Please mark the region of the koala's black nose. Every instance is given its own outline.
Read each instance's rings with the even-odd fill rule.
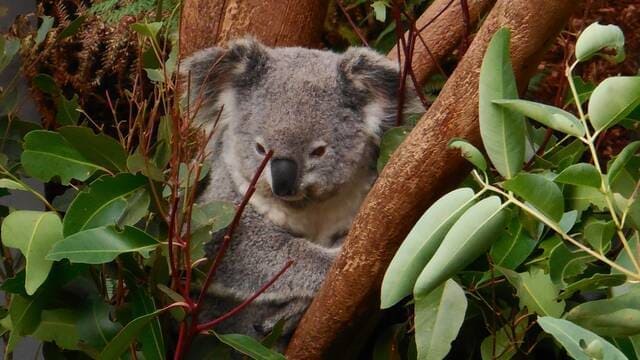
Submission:
[[[271,162],[272,189],[275,195],[280,196],[290,196],[296,194],[296,187],[298,167],[294,160],[281,158],[279,159],[273,159]]]

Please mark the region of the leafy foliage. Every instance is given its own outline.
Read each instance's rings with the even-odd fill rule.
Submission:
[[[570,91],[571,104],[563,109],[518,98],[509,58],[509,30],[501,29],[495,33],[489,45],[481,68],[479,88],[480,130],[483,144],[492,166],[488,167],[482,153],[472,145],[460,139],[451,139],[451,147],[458,148],[475,167],[465,186],[442,197],[430,207],[406,238],[388,268],[382,286],[381,301],[383,309],[399,302],[409,294],[407,290],[414,283],[413,301],[406,306],[413,306],[418,359],[443,359],[447,354],[454,331],[479,348],[482,359],[509,359],[517,355],[527,357],[539,347],[553,346],[553,342],[542,341],[547,333],[572,357],[578,359],[635,359],[640,330],[638,326],[640,265],[638,251],[640,174],[637,170],[639,142],[630,143],[605,167],[596,146],[602,133],[624,120],[640,106],[640,77],[612,77],[589,89],[572,72],[577,64],[599,55],[617,63],[624,57],[624,39],[618,26],[596,24],[587,27],[578,40],[575,62],[567,68],[566,76]],[[436,332],[432,323],[437,322],[445,305],[434,309],[433,304],[444,298],[443,288],[459,283],[470,305],[460,326],[458,312],[448,314],[447,331]],[[549,129],[546,141],[527,133]],[[461,206],[460,194],[470,192],[464,199],[473,199],[473,206]],[[475,341],[479,327],[489,329],[481,343]],[[466,187],[475,182],[474,191]],[[582,107],[588,100],[587,113]],[[473,333],[471,340],[465,332]],[[534,125],[543,125],[536,131]]]

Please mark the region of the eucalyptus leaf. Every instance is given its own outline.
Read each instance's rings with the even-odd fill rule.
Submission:
[[[588,107],[589,119],[595,130],[600,131],[604,130],[616,124],[622,120],[638,106],[640,105],[640,76],[618,76],[607,78],[598,85],[591,96]]]
[[[90,128],[79,126],[66,126],[58,129],[59,133],[75,148],[93,163],[115,172],[127,171],[126,163],[127,155],[122,145],[113,138],[102,133],[95,134]]]
[[[11,295],[11,301],[9,305],[9,313],[11,325],[11,330],[7,344],[5,349],[6,353],[11,353],[22,336],[29,335],[33,333],[40,322],[43,304],[43,300],[41,296],[25,297],[17,294]]]
[[[58,39],[62,39],[75,35],[79,30],[81,26],[84,22],[86,20],[86,16],[82,15],[84,16],[79,16],[70,23],[69,24],[64,30],[62,30],[58,36]]]
[[[247,356],[255,360],[285,360],[284,356],[266,347],[256,340],[251,337],[239,334],[221,334],[213,333],[220,341]]]
[[[600,55],[606,58],[610,61],[616,63],[623,61],[625,57],[624,46],[624,35],[622,31],[618,26],[612,25],[602,25],[596,22],[587,27],[579,36],[576,43],[576,59],[581,62],[591,59],[594,55]],[[600,52],[608,48],[615,50],[616,56],[604,55]]]
[[[568,354],[573,358],[577,360],[591,360],[595,358],[606,360],[627,360],[626,356],[619,350],[604,339],[597,335],[569,321],[548,316],[538,317],[538,323],[544,331],[552,335],[566,349]],[[601,350],[600,356],[596,357],[593,351],[588,351],[589,348],[593,349],[600,346]]]
[[[44,282],[47,278],[53,262],[46,259],[46,255],[55,244],[63,239],[62,232],[62,223],[56,212],[24,211],[15,211],[2,221],[1,237],[2,235],[2,243],[6,246],[19,249],[26,259],[26,274],[25,287],[27,294],[32,295]]]
[[[147,185],[147,179],[141,175],[134,175],[123,173],[114,177],[105,175],[94,181],[81,192],[76,197],[69,207],[63,223],[64,227],[64,236],[68,237],[80,231],[107,225],[115,225],[123,215],[127,206],[127,202],[132,195],[137,191]],[[134,225],[130,223],[125,225]]]
[[[557,302],[558,291],[548,274],[545,274],[543,270],[534,268],[530,272],[518,273],[504,268],[496,267],[516,289],[521,309],[526,307],[529,311],[537,314],[558,317],[564,312],[565,304],[563,300]]]
[[[591,247],[601,254],[605,254],[609,251],[612,239],[616,231],[615,223],[611,220],[607,221],[598,220],[594,220],[588,222],[585,226],[583,232],[583,237]]]
[[[513,99],[508,99],[504,100],[494,100],[493,103],[513,111],[517,112],[542,124],[548,127],[561,132],[578,137],[584,136],[585,130],[581,122],[572,114],[559,108],[527,100]]]
[[[525,129],[523,117],[516,112],[494,104],[493,100],[510,99],[517,99],[518,93],[509,53],[509,43],[510,33],[507,28],[500,28],[493,36],[489,44],[483,60],[480,72],[479,107],[479,118],[480,132],[485,149],[489,158],[499,173],[507,179],[511,178],[522,169],[525,149]]]
[[[594,261],[596,259],[582,251],[572,251],[563,243],[561,243],[551,251],[549,258],[549,274],[553,283],[563,288],[567,286],[570,281],[583,273],[587,267],[587,263]]]
[[[58,347],[69,350],[78,350],[79,337],[76,325],[79,316],[76,311],[69,309],[55,309],[53,310],[44,310],[41,315],[41,319],[37,327],[32,336],[39,340],[47,342],[55,342]]]
[[[557,185],[542,175],[529,173],[521,173],[512,179],[505,181],[503,184],[504,189],[511,191],[528,202],[540,212],[556,222],[560,221],[564,211],[564,198],[560,190]]]
[[[58,133],[44,130],[36,130],[29,133],[25,136],[24,152],[22,153],[21,162],[26,172],[31,176],[46,182],[50,181],[53,177],[58,176],[63,184],[69,184],[72,178],[82,181],[87,179],[95,172],[99,170],[104,170],[101,166],[92,162],[66,140],[63,136]]]
[[[54,18],[50,16],[41,16],[42,22],[40,26],[37,31],[35,39],[35,44],[38,45],[44,41],[47,35],[51,29],[54,23]]]
[[[404,126],[400,127],[397,127],[390,129],[383,134],[380,145],[380,150],[377,162],[377,168],[378,172],[381,172],[393,153],[404,140],[411,130],[411,128]]]
[[[586,163],[579,163],[570,166],[563,170],[558,176],[554,178],[554,181],[558,183],[593,187],[594,188],[600,188],[601,182],[601,175],[593,165]]]
[[[414,287],[414,297],[418,298],[426,296],[458,271],[465,267],[476,258],[485,252],[496,238],[504,223],[506,217],[500,199],[496,196],[491,196],[480,201],[472,206],[456,221],[447,234],[431,259],[421,272]]]
[[[449,352],[451,348],[451,342],[456,338],[464,320],[467,306],[467,301],[463,289],[454,281],[450,279],[426,296],[415,300],[415,335],[418,355],[418,359],[431,359],[436,360],[443,359]]]
[[[14,180],[6,178],[2,178],[1,180],[0,178],[0,188],[1,188],[24,191],[28,191],[28,189],[22,184]]]
[[[625,294],[606,299],[591,301],[580,304],[567,313],[566,319],[595,333],[601,336],[611,336],[615,337],[630,336],[640,334],[640,288],[635,287],[629,292]]]
[[[0,43],[2,44],[2,48],[0,50],[0,73],[9,65],[16,54],[20,48],[20,40],[16,38],[5,38],[4,36],[0,36]]]
[[[530,237],[519,217],[513,216],[500,237],[496,241],[491,248],[490,254],[494,264],[509,269],[514,269],[524,262],[529,255],[533,252],[536,246],[536,241]]]
[[[78,232],[55,244],[49,253],[46,258],[50,260],[60,260],[65,258],[73,262],[92,264],[100,264],[109,262],[115,259],[120,254],[131,252],[139,252],[144,255],[157,247],[160,243],[155,239],[143,231],[131,226],[125,226],[123,230],[119,230],[114,226],[105,226]]]
[[[458,149],[461,151],[463,157],[473,164],[477,168],[482,171],[487,171],[487,164],[483,154],[474,146],[470,143],[464,139],[454,138],[449,142],[448,146],[449,148]]]
[[[381,308],[389,308],[411,293],[415,283],[420,273],[436,251],[450,228],[459,218],[476,200],[473,190],[469,188],[463,188],[451,192],[445,195],[433,204],[416,223],[399,248],[386,271],[382,284],[381,295]]]
[[[103,349],[107,344],[118,332],[122,327],[121,325],[112,321],[110,315],[111,308],[99,298],[93,298],[79,313],[76,325],[80,339],[84,343],[98,350]]]
[[[637,153],[640,148],[640,141],[636,141],[630,143],[624,147],[622,151],[617,155],[615,159],[611,164],[608,169],[607,175],[609,184],[614,184],[621,173],[627,164],[633,157]]]
[[[150,323],[159,315],[167,309],[164,308],[136,318],[131,321],[120,330],[108,343],[100,353],[98,357],[99,360],[106,360],[117,359],[127,350],[130,345]]]
[[[143,36],[155,40],[157,35],[161,28],[163,24],[162,22],[154,22],[150,23],[135,23],[131,25],[131,29]]]
[[[626,275],[620,274],[603,274],[597,273],[588,278],[583,278],[567,286],[558,297],[560,299],[568,299],[575,293],[581,291],[591,291],[603,288],[610,288],[624,284],[626,280]]]
[[[166,358],[166,350],[161,325],[159,319],[155,316],[138,336],[138,340],[142,346],[142,350],[145,360],[161,360]],[[142,288],[138,287],[131,293],[133,310],[133,314],[136,318],[142,316],[154,313],[157,309],[153,297]]]
[[[59,96],[56,102],[57,111],[56,114],[56,122],[61,125],[75,125],[80,117],[78,97],[75,93],[70,100],[63,96]]]

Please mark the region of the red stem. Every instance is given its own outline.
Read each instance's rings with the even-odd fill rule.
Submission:
[[[202,324],[198,324],[196,327],[197,332],[201,332],[206,331],[212,328],[223,321],[235,315],[241,311],[255,300],[259,296],[263,293],[282,275],[291,267],[294,262],[293,260],[289,260],[285,265],[269,282],[265,284],[257,291],[255,293],[240,304],[232,309],[228,312],[221,316],[215,319],[208,322]]]
[[[230,226],[228,227],[224,236],[223,244],[218,252],[214,261],[208,272],[200,292],[194,311],[194,316],[196,316],[199,310],[207,290],[210,285],[213,278],[230,243],[232,236],[238,226],[242,214],[252,195],[255,191],[255,186],[265,167],[273,155],[273,151],[271,149],[265,156],[265,157],[255,173],[253,178],[247,189],[242,201],[237,210]]]
[[[362,42],[366,47],[370,47],[366,39],[359,29],[353,21],[351,17],[348,13],[343,4],[341,0],[338,0],[337,3],[341,10],[356,33]]]

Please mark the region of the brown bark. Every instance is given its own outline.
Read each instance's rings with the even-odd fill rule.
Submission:
[[[184,0],[181,29],[181,56],[187,56],[195,51],[218,44],[223,44],[230,40],[247,35],[252,35],[266,44],[272,46],[298,46],[319,47],[321,43],[322,28],[327,8],[328,0],[295,0],[277,1],[247,0]]]
[[[480,143],[478,124],[478,85],[479,71],[485,49],[493,33],[504,25],[512,30],[511,54],[515,72],[520,84],[525,84],[535,70],[544,49],[555,38],[579,0],[499,0],[491,11],[464,57],[448,81],[436,101],[393,156],[365,200],[346,240],[343,249],[311,306],[303,318],[289,346],[287,353],[289,359],[342,358],[352,340],[363,336],[361,326],[379,307],[379,289],[384,272],[398,247],[417,219],[436,198],[456,184],[465,171],[467,165],[458,152],[447,149],[447,142],[453,137],[462,137],[476,144]]]
[[[443,0],[436,0],[420,17],[416,22],[416,29],[424,29],[417,39],[412,60],[412,68],[419,84],[424,84],[429,76],[436,72],[438,65],[435,61],[440,61],[453,52],[467,33],[467,29],[463,19],[463,11],[459,1]],[[474,28],[477,23],[491,8],[496,0],[477,0],[468,2],[470,26]],[[394,61],[398,61],[398,45],[389,52],[387,57]],[[404,52],[400,49],[401,64],[404,64]],[[405,39],[410,35],[406,34]]]

